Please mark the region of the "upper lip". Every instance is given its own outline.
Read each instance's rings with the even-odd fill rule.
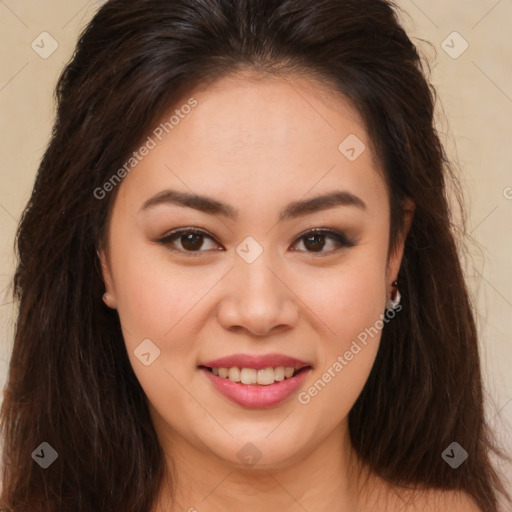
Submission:
[[[244,368],[262,369],[272,367],[293,367],[297,369],[310,366],[310,364],[299,359],[281,354],[272,353],[263,355],[235,354],[223,357],[202,363],[200,366],[205,366],[213,368],[229,368],[233,367]]]

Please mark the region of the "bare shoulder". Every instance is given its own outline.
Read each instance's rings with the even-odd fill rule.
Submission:
[[[469,493],[458,490],[448,490],[431,488],[404,486],[393,483],[374,474],[369,474],[365,488],[368,492],[362,500],[360,510],[366,512],[467,512],[485,512]]]
[[[403,495],[393,505],[398,507],[395,509],[401,512],[483,512],[483,510],[479,507],[471,496],[467,493],[459,491],[431,490],[418,490],[409,492],[407,496]]]
[[[425,508],[420,510],[424,510],[424,512],[430,512],[446,510],[452,512],[483,512],[483,510],[479,507],[471,496],[467,493],[459,491],[433,491],[430,498],[426,497],[428,503],[425,503]]]
[[[362,508],[362,510],[374,511],[377,510],[384,512],[484,512],[477,504],[469,493],[458,491],[450,490],[410,488],[388,484],[381,486],[374,486],[368,500]]]

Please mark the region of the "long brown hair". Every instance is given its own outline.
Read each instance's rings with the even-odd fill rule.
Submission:
[[[399,276],[403,311],[385,327],[376,360],[367,383],[348,417],[353,446],[372,470],[387,480],[403,486],[466,490],[486,512],[496,512],[500,494],[507,495],[489,460],[491,452],[497,452],[484,419],[481,375],[474,317],[459,261],[444,182],[452,173],[433,121],[435,98],[418,52],[399,23],[394,4],[382,0],[112,0],[104,4],[79,38],[76,51],[60,77],[56,92],[58,107],[52,138],[39,167],[31,198],[24,212],[17,235],[18,264],[14,279],[14,293],[20,307],[1,417],[4,471],[1,504],[9,511],[35,512],[64,510],[141,512],[151,510],[164,473],[164,457],[149,416],[147,399],[129,363],[117,313],[104,307],[101,298],[104,288],[96,252],[104,239],[106,220],[116,191],[99,200],[95,193],[126,161],[167,110],[196,85],[205,84],[244,67],[271,74],[300,73],[327,82],[352,102],[364,119],[370,138],[383,168],[390,196],[391,214],[390,251],[401,228],[403,198],[410,197],[417,205]],[[466,450],[469,458],[457,469],[451,468],[440,455],[454,440]],[[47,470],[34,463],[32,453],[45,441],[59,454]]]

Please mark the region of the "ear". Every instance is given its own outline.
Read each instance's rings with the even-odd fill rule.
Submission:
[[[113,279],[112,275],[110,262],[107,250],[102,246],[97,252],[99,259],[101,267],[101,271],[106,290],[105,294],[103,296],[103,300],[107,306],[113,309],[117,308],[117,302],[114,288]]]
[[[395,247],[389,257],[388,263],[387,282],[388,289],[391,291],[392,287],[391,284],[397,279],[401,264],[406,240],[412,224],[414,216],[415,204],[410,198],[406,198],[402,203],[403,219],[403,227]]]

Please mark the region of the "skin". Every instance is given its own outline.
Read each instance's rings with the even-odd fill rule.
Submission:
[[[379,345],[380,331],[308,404],[301,404],[296,396],[268,409],[251,409],[234,404],[218,393],[197,366],[202,362],[236,353],[256,354],[281,353],[307,361],[313,368],[299,391],[307,390],[351,345],[358,335],[381,318],[401,261],[404,239],[412,218],[412,204],[406,205],[406,231],[388,259],[389,197],[361,117],[340,94],[303,77],[260,77],[237,73],[190,93],[199,103],[122,181],[112,208],[106,245],[100,252],[109,307],[118,309],[130,362],[150,402],[151,415],[163,450],[175,469],[176,500],[171,504],[168,486],[163,485],[154,511],[280,511],[375,510],[376,502],[391,493],[383,483],[370,474],[372,485],[358,487],[358,476],[365,471],[352,448],[348,434],[348,414],[368,378]],[[238,218],[230,219],[174,204],[161,204],[142,210],[145,201],[166,189],[206,195],[238,209]],[[364,201],[365,208],[345,205],[278,222],[279,212],[291,202],[338,190],[347,191]],[[183,236],[165,245],[155,240],[180,227],[197,227],[208,233],[191,256],[183,246]],[[310,229],[323,227],[344,233],[355,245],[343,247],[327,236],[319,255],[302,236]],[[367,149],[352,163],[337,148],[349,134],[356,134]],[[133,352],[142,340],[150,338],[161,354],[149,367],[142,364]],[[248,264],[235,250],[247,236],[253,237],[264,250],[254,262]],[[254,466],[245,466],[236,454],[248,442],[256,446],[262,456]]]

